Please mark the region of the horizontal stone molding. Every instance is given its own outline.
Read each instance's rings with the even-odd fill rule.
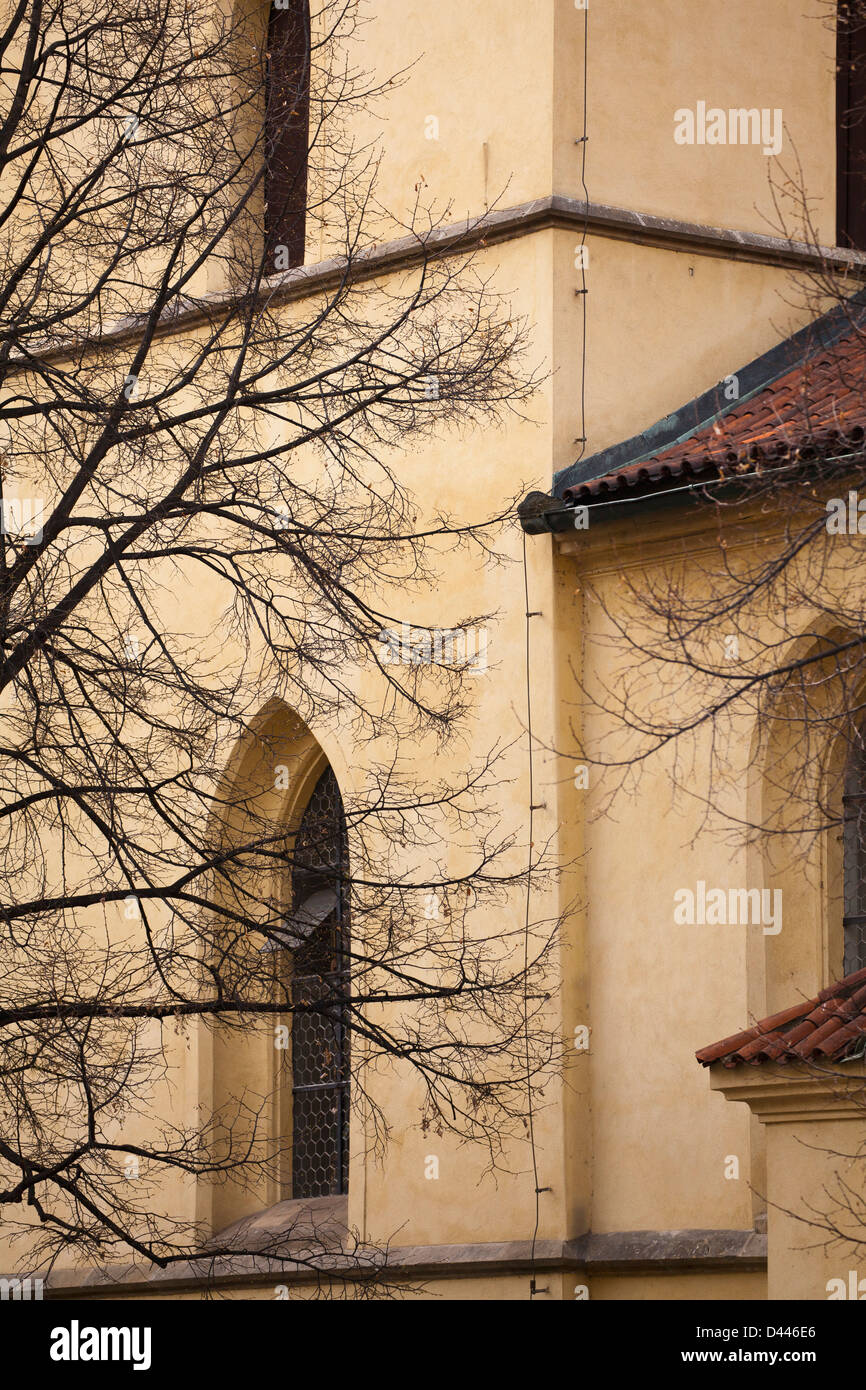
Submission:
[[[286,271],[263,282],[262,299],[273,305],[338,290],[342,285],[367,280],[453,254],[466,253],[537,232],[557,228],[690,253],[809,271],[826,271],[850,277],[853,283],[866,282],[866,255],[841,248],[818,247],[800,241],[739,230],[714,227],[555,194],[442,226],[427,233],[401,237],[364,249],[351,259],[335,257]],[[231,292],[220,292],[181,302],[165,313],[158,329],[159,336],[183,332],[209,321],[232,306]],[[75,353],[135,341],[141,334],[143,318],[130,317],[109,327],[97,337],[50,345],[39,360],[57,360]],[[28,363],[12,360],[8,371],[27,369]],[[40,357],[35,346],[29,356]]]
[[[767,1236],[754,1230],[692,1229],[675,1231],[644,1230],[586,1234],[573,1240],[538,1240],[533,1250],[531,1241],[412,1246],[390,1249],[382,1277],[409,1282],[558,1272],[586,1275],[616,1274],[635,1276],[665,1273],[760,1272],[766,1270]],[[268,1257],[245,1256],[216,1262],[211,1270],[206,1260],[152,1273],[134,1265],[110,1271],[103,1269],[54,1271],[45,1281],[45,1298],[56,1300],[161,1296],[171,1292],[198,1292],[206,1286],[226,1292],[270,1288],[280,1284],[312,1283],[310,1269],[279,1265]],[[334,1256],[327,1261],[332,1275],[352,1281],[366,1277]]]
[[[743,1063],[727,1069],[716,1062],[710,1069],[710,1088],[720,1092],[730,1101],[740,1101],[748,1104],[753,1113],[765,1124],[844,1119],[862,1123],[866,1120],[866,1069],[861,1059],[836,1064],[812,1065],[792,1062],[782,1065],[765,1062],[752,1066]]]

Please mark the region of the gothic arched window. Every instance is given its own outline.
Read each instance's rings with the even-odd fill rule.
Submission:
[[[286,924],[292,953],[291,982],[293,1008],[291,1038],[292,1080],[292,1197],[316,1197],[348,1191],[349,1115],[349,1057],[345,999],[348,985],[348,852],[345,815],[334,772],[328,767],[318,780],[300,821],[293,849],[292,912]]]
[[[837,243],[858,250],[866,250],[866,16],[853,0],[840,0],[837,10]]]
[[[265,220],[266,250],[271,269],[281,270],[303,264],[305,249],[309,123],[310,55],[310,17],[308,0],[273,0],[268,21],[265,132]]]
[[[844,892],[844,975],[850,974],[866,966],[866,748],[858,741],[851,751],[846,772],[843,802]]]

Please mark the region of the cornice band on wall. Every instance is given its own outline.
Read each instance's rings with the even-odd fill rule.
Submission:
[[[386,1272],[396,1278],[429,1280],[518,1275],[544,1271],[588,1275],[639,1275],[765,1272],[767,1264],[767,1236],[755,1230],[642,1231],[589,1234],[570,1241],[545,1240],[537,1241],[533,1260],[531,1241],[410,1247],[391,1250]],[[162,1296],[170,1292],[200,1292],[205,1288],[246,1289],[310,1283],[310,1270],[302,1267],[265,1268],[241,1261],[207,1278],[202,1274],[156,1272],[148,1279],[135,1266],[111,1275],[96,1269],[86,1274],[58,1271],[46,1282],[45,1297],[52,1300]],[[349,1280],[360,1276],[347,1271]]]
[[[856,285],[866,281],[866,255],[840,248],[818,247],[802,242],[750,232],[711,227],[557,195],[553,195],[437,228],[425,236],[406,236],[363,250],[349,263],[345,257],[335,257],[288,271],[265,282],[262,294],[272,304],[298,300],[337,288],[345,281],[360,282],[448,255],[465,253],[549,229],[569,229],[641,245],[793,269],[849,276]],[[224,292],[200,297],[195,304],[172,309],[157,328],[159,336],[181,332],[200,324],[230,305],[231,295]],[[102,348],[138,339],[144,317],[122,320],[95,338],[50,346],[43,360],[53,360],[92,346]]]
[[[836,247],[819,247],[796,240],[693,223],[555,194],[436,229],[422,241],[413,236],[387,242],[359,254],[352,266],[354,277],[365,278],[418,263],[424,258],[498,243],[550,228],[586,230],[590,234],[657,247],[791,268],[834,271],[866,282],[866,255]],[[337,258],[284,273],[278,293],[294,299],[337,282],[345,272],[346,258]],[[274,286],[281,282],[276,276],[269,283]]]

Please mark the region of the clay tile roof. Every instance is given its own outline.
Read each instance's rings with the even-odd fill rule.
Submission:
[[[743,1063],[754,1065],[767,1061],[783,1063],[816,1058],[827,1061],[840,1061],[856,1053],[866,1040],[866,967],[842,979],[813,998],[763,1020],[751,1028],[724,1039],[697,1052],[697,1059],[704,1067],[720,1061],[727,1068]]]
[[[554,494],[568,504],[582,504],[654,493],[691,482],[698,483],[736,477],[792,461],[862,451],[866,433],[866,291],[851,298],[637,436],[563,470],[555,479]]]

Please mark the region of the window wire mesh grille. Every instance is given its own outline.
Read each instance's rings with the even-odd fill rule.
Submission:
[[[349,1115],[349,1057],[345,999],[348,975],[346,952],[348,925],[346,881],[348,858],[346,827],[341,798],[334,773],[328,768],[319,779],[304,813],[295,840],[291,906],[295,912],[315,893],[331,888],[337,894],[334,909],[312,931],[293,954],[292,999],[292,1195],[297,1198],[339,1194],[348,1191]]]
[[[866,749],[859,742],[852,748],[846,773],[843,803],[844,895],[844,974],[850,974],[866,966]]]

